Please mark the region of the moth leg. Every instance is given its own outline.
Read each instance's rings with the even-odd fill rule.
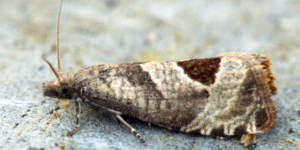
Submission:
[[[71,136],[79,130],[80,126],[80,116],[82,111],[81,106],[81,101],[79,100],[77,100],[75,101],[76,105],[76,125],[73,130],[69,132],[66,136]]]
[[[137,133],[137,131],[130,125],[124,120],[123,119],[120,115],[117,115],[116,118],[130,129],[131,132],[138,138],[139,138],[139,139],[142,143],[142,144],[146,146],[146,144],[145,140],[141,137],[139,133]]]
[[[245,147],[249,147],[250,144],[256,144],[256,134],[243,134],[243,137],[242,135],[240,143],[244,145]]]
[[[127,126],[136,137],[141,141],[143,145],[146,145],[146,142],[145,141],[135,129],[124,120],[123,119],[121,116],[122,113],[117,111],[113,110],[110,109],[100,105],[93,102],[87,102],[91,107],[95,109],[100,111],[106,115],[114,119],[117,119],[118,120]]]

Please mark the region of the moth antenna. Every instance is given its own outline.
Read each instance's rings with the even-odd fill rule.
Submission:
[[[60,78],[58,74],[53,67],[49,61],[47,61],[44,55],[42,55],[42,59],[48,64],[55,75],[59,83],[60,83]]]
[[[57,26],[57,41],[56,48],[57,54],[58,68],[58,73],[59,73],[61,69],[60,60],[60,19],[62,7],[63,0],[61,0],[59,12]]]

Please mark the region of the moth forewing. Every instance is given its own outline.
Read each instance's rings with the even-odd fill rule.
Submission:
[[[49,62],[45,60],[51,68],[57,79],[55,82],[46,82],[42,83],[42,90],[44,96],[61,99],[70,99],[76,102],[76,127],[66,135],[69,136],[76,133],[80,126],[81,103],[85,103],[95,109],[103,111],[110,116],[114,117],[128,127],[134,135],[138,137],[143,144],[146,145],[144,139],[137,133],[135,129],[122,119],[121,115],[127,115],[141,120],[150,123],[170,129],[196,133],[203,135],[218,136],[216,137],[241,135],[241,143],[245,146],[256,143],[256,133],[263,133],[273,128],[276,124],[275,120],[277,111],[271,97],[277,91],[274,74],[269,66],[273,65],[267,55],[261,54],[250,54],[242,52],[229,52],[213,58],[182,60],[184,61],[139,62],[113,65],[101,64],[84,68],[75,73],[71,72],[60,72],[59,46],[58,45],[57,49],[58,65],[58,74]],[[58,32],[57,40],[59,45],[59,20],[58,18]]]

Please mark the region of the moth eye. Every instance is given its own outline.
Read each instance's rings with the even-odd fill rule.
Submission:
[[[58,89],[59,97],[62,98],[68,98],[68,97],[70,93],[70,88],[66,85],[64,85]]]
[[[66,88],[65,88],[62,90],[63,94],[67,94],[68,93],[68,89]]]

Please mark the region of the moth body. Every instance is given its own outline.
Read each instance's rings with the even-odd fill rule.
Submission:
[[[256,134],[265,132],[275,127],[276,123],[276,107],[272,100],[271,96],[277,92],[274,74],[269,66],[273,65],[267,55],[261,54],[250,54],[242,52],[232,52],[223,54],[214,58],[194,59],[179,61],[161,61],[138,63],[116,64],[112,65],[102,64],[92,66],[82,69],[75,73],[71,72],[60,72],[59,26],[61,10],[63,1],[61,1],[58,19],[57,32],[57,47],[58,73],[53,67],[43,56],[43,58],[50,67],[57,79],[55,82],[46,82],[42,83],[42,92],[44,96],[61,99],[68,99],[74,101],[76,105],[76,127],[66,135],[71,136],[79,130],[80,126],[81,105],[84,103],[97,110],[101,111],[123,123],[145,145],[147,144],[137,131],[125,121],[123,120],[121,115],[127,115],[141,120],[150,123],[170,129],[184,132],[215,136],[232,136],[237,135],[241,136],[241,143],[245,146],[256,143]]]
[[[112,65],[102,64],[96,65],[82,69],[75,73],[69,72],[60,74],[60,82],[47,82],[43,83],[43,95],[57,98],[73,99],[77,105],[77,112],[81,112],[80,103],[83,102],[95,109],[99,109],[104,110],[109,113],[118,118],[122,115],[126,115],[154,124],[170,129],[196,133],[203,135],[224,136],[231,136],[238,135],[242,136],[241,142],[246,146],[257,141],[255,138],[256,133],[263,133],[275,127],[276,111],[275,105],[272,100],[271,95],[276,93],[276,89],[272,70],[270,68],[271,63],[267,55],[259,54],[251,54],[240,52],[231,52],[213,58],[176,61],[117,64]],[[140,136],[136,133],[137,136],[143,141]],[[130,126],[131,130],[135,130]]]

